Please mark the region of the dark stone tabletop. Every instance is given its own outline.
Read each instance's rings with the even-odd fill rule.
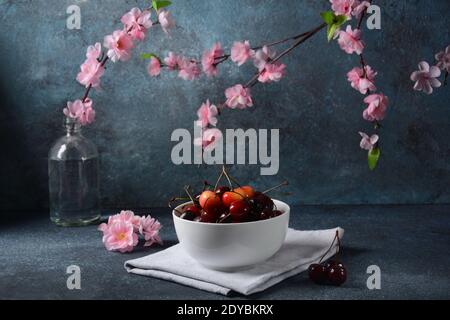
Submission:
[[[293,208],[291,227],[304,230],[332,228],[338,226],[345,228],[343,260],[349,272],[349,278],[346,284],[339,288],[313,285],[304,273],[287,280],[262,293],[252,295],[250,299],[450,299],[450,206],[336,206],[330,207],[302,206]],[[124,261],[153,253],[164,248],[154,247],[148,249],[140,248],[132,254],[109,253],[105,250],[101,241],[101,235],[94,226],[82,228],[60,228],[51,224],[46,216],[27,220],[18,215],[0,222],[0,299],[239,299],[246,298],[241,296],[224,297],[165,281],[128,274],[123,267]],[[169,209],[154,209],[147,211],[138,211],[138,213],[151,213],[161,221],[164,226],[162,233],[166,248],[177,243]],[[66,268],[71,265],[78,265],[81,269],[81,290],[68,290],[66,284],[67,279]],[[369,290],[365,284],[369,276],[366,272],[369,265],[378,265],[381,270],[381,290]]]

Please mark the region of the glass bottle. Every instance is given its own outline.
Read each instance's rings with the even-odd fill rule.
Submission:
[[[66,118],[65,123],[66,135],[58,139],[49,152],[48,168],[49,172],[50,216],[52,221],[58,225],[67,227],[72,226],[82,226],[94,223],[100,220],[100,215],[99,169],[99,156],[97,148],[93,143],[81,134],[81,125],[73,119]]]

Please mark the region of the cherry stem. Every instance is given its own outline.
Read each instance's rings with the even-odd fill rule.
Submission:
[[[230,178],[226,170],[225,166],[222,167],[222,172],[225,176],[228,181],[229,184],[231,189],[233,189],[233,186]]]
[[[448,82],[449,73],[450,72],[446,71],[444,81],[444,86],[447,86]]]
[[[261,193],[265,194],[269,193],[275,190],[280,188],[281,187],[289,185],[289,182],[288,181],[284,181],[284,182],[263,192]]]
[[[223,169],[221,173],[222,174],[220,174],[214,187],[214,191],[217,191],[218,186],[220,182],[223,177],[224,173],[223,175]]]
[[[184,189],[190,200],[195,204],[195,201],[192,195],[189,190],[190,188],[190,186],[185,186]]]
[[[225,217],[219,220],[219,223],[222,223],[231,216],[231,214],[227,214]]]
[[[230,179],[239,187],[243,187],[241,185],[233,176],[229,175]]]
[[[184,214],[172,206],[173,202],[183,200],[187,200],[190,198],[183,198],[179,197],[181,198],[172,198],[169,202],[168,204],[169,208],[175,211],[176,211],[179,215]]]
[[[321,258],[319,262],[320,265],[323,261],[323,260],[329,252],[330,252],[334,245],[336,241],[336,238],[340,239],[339,238],[339,234],[337,230],[335,237],[334,237],[332,242],[329,248],[324,254]]]

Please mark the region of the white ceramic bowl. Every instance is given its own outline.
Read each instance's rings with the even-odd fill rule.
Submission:
[[[216,224],[195,222],[181,219],[177,215],[176,210],[180,211],[186,204],[179,206],[173,212],[173,216],[176,232],[181,245],[188,254],[202,265],[210,269],[226,271],[230,271],[246,267],[263,262],[271,257],[278,252],[286,238],[289,223],[290,211],[290,207],[286,204],[280,201],[274,200],[276,206],[283,214],[275,218],[255,222],[232,224]]]

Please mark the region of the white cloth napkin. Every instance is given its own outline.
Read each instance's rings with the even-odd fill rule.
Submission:
[[[298,231],[289,229],[285,242],[280,251],[266,262],[256,265],[249,269],[233,272],[224,272],[207,269],[199,264],[185,253],[179,244],[160,252],[141,258],[125,262],[125,268],[130,273],[172,281],[180,284],[215,293],[227,295],[233,291],[245,295],[249,295],[263,291],[288,278],[307,270],[310,264],[317,263],[330,247],[338,230],[341,239],[344,234],[344,230],[340,228],[335,229],[316,231]],[[337,240],[333,248],[325,257],[324,262],[336,253]]]

